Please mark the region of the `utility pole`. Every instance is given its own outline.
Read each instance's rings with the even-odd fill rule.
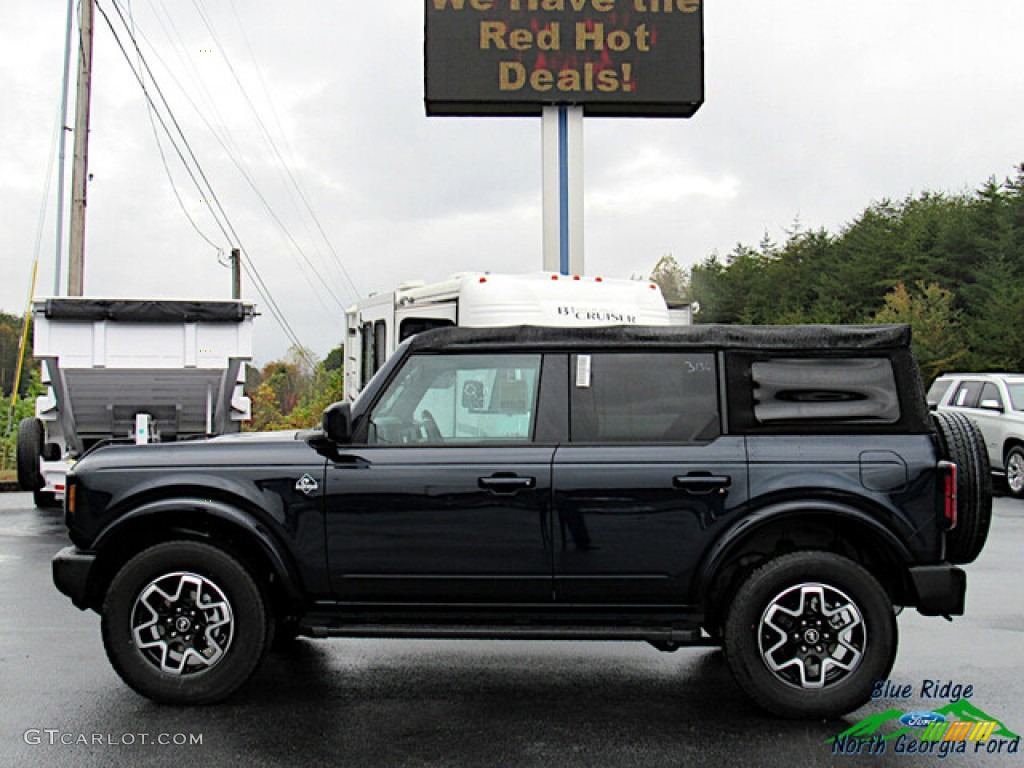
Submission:
[[[81,12],[78,78],[76,99],[75,140],[72,176],[72,203],[69,255],[68,296],[82,296],[84,291],[84,242],[88,171],[89,114],[90,110],[93,34],[94,0],[81,0]]]
[[[62,73],[61,116],[58,167],[57,220],[56,245],[53,296],[61,295],[61,284],[64,243],[64,218],[66,210],[65,182],[67,133],[71,130],[67,124],[71,48],[73,27],[73,15],[75,0],[68,0],[66,28],[65,50]]]

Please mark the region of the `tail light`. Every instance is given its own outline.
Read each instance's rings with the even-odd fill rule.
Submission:
[[[958,469],[956,464],[948,461],[940,461],[939,466],[941,478],[943,498],[943,514],[947,530],[955,528],[958,520],[957,505],[957,477]]]

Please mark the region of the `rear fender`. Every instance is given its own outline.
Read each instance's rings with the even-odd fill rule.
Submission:
[[[799,500],[772,504],[745,516],[724,532],[710,549],[697,569],[692,596],[699,602],[704,603],[724,567],[743,553],[744,549],[762,535],[770,532],[773,527],[785,527],[791,530],[794,522],[806,522],[827,530],[845,529],[857,531],[859,542],[871,542],[881,556],[898,563],[904,572],[912,557],[911,553],[895,534],[876,518],[856,507],[831,500]]]

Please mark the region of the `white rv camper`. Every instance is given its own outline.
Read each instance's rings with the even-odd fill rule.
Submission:
[[[345,398],[352,400],[402,341],[419,332],[444,326],[485,327],[519,325],[552,326],[661,325],[689,323],[688,308],[669,310],[659,287],[653,282],[539,273],[520,275],[476,273],[461,273],[437,284],[405,283],[392,292],[374,294],[356,303],[346,312],[345,357]]]

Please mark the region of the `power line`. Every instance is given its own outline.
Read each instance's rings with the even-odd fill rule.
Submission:
[[[182,212],[195,232],[207,243],[217,251],[219,263],[224,250],[203,233],[189,212],[179,192],[167,161],[161,140],[154,121],[154,110],[149,99],[147,97],[147,115],[165,174],[169,182],[173,194]],[[131,22],[131,34],[134,34],[134,18],[129,4],[129,18]],[[135,47],[138,54],[139,66],[142,67],[142,56],[137,43]]]
[[[329,295],[339,309],[344,310],[344,305],[292,235],[257,185],[253,177],[240,158],[240,152],[231,139],[230,134],[222,134],[206,117],[207,112],[216,115],[222,124],[224,120],[201,80],[196,81],[196,90],[205,95],[210,106],[201,110],[174,75],[173,70],[163,61],[154,47],[154,52],[195,112],[206,126],[262,205],[270,220],[294,252],[302,258],[298,263],[299,268],[317,299],[326,312],[332,312],[321,295],[321,290]],[[189,59],[179,54],[179,59],[186,64],[185,71],[189,69]],[[316,276],[317,282],[311,278],[306,268]],[[172,36],[168,34],[173,48],[175,44]],[[171,26],[177,34],[173,21],[169,19]],[[158,20],[164,24],[157,13]],[[211,30],[211,34],[215,36],[215,32]]]
[[[294,160],[289,164],[282,160],[283,166],[294,186],[330,253],[337,267],[348,283],[353,293],[353,299],[358,299],[361,294],[324,229],[309,200],[301,180],[292,174],[291,167],[295,165]],[[252,62],[255,73],[270,107],[271,115],[274,119],[279,133],[285,140],[285,146],[288,147],[287,140],[264,80],[258,62],[250,44],[240,17],[234,0],[230,0],[230,6]],[[273,147],[273,140],[269,139]]]
[[[157,108],[143,78],[133,65],[132,60],[106,12],[97,1],[96,6],[112,34],[128,65],[171,144],[200,194],[207,203],[218,227],[229,242],[237,243],[244,257],[243,265],[271,313],[293,345],[306,357],[305,349],[291,327],[241,241],[202,168],[150,69],[115,0],[116,9],[152,82],[157,93],[177,134],[177,140],[163,116]],[[189,159],[186,159],[178,140],[184,147]]]
[[[325,240],[329,243],[309,202],[291,171],[289,165],[282,156],[273,138],[267,128],[226,52],[226,48],[220,40],[217,32],[205,11],[197,0],[192,1],[206,28],[217,45],[217,49],[250,110],[263,137],[304,204],[309,215],[317,225]],[[343,311],[345,306],[336,295],[316,267],[309,259],[300,247],[300,253],[323,284],[325,288]],[[354,284],[338,259],[338,264],[354,292],[354,298],[359,297]]]

